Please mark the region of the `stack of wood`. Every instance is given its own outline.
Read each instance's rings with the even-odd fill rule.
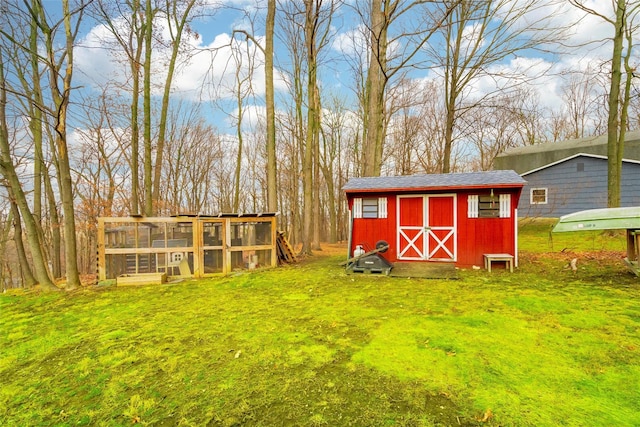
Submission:
[[[279,263],[292,263],[297,261],[296,257],[291,246],[287,240],[284,231],[276,231],[277,254]]]

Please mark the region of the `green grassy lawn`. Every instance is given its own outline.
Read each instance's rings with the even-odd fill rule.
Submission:
[[[463,270],[459,280],[429,280],[346,273],[338,264],[345,256],[322,254],[296,265],[220,278],[135,288],[95,287],[72,293],[17,292],[0,296],[0,425],[188,425],[391,426],[640,426],[640,280],[626,271],[620,259],[624,245],[623,235],[570,233],[549,237],[548,224],[533,222],[522,225],[520,266],[516,272]],[[566,267],[571,258],[578,258],[577,273]]]

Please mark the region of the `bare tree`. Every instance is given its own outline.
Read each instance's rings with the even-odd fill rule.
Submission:
[[[361,174],[365,176],[375,176],[380,175],[385,136],[385,126],[388,122],[388,115],[386,111],[386,92],[393,77],[400,76],[410,66],[419,68],[424,66],[424,59],[418,59],[428,41],[443,24],[459,0],[451,2],[443,1],[427,2],[419,1],[403,2],[399,0],[372,0],[368,2],[356,2],[353,6],[366,26],[366,41],[368,45],[368,67],[360,96],[363,110],[363,132],[361,153],[362,169]],[[435,8],[436,3],[443,5],[441,9]]]
[[[307,0],[300,4],[294,2],[283,5],[284,27],[283,31],[290,54],[292,68],[290,82],[292,91],[294,119],[291,129],[295,136],[302,161],[301,173],[302,183],[302,247],[301,252],[310,255],[313,249],[319,249],[319,238],[320,224],[315,221],[319,219],[320,202],[319,185],[319,167],[318,163],[321,122],[321,107],[320,90],[318,82],[322,51],[328,44],[332,29],[331,24],[337,1]],[[306,115],[304,110],[306,105]]]
[[[37,0],[14,8],[13,17],[24,23],[29,19],[31,31],[28,42],[15,38],[10,34],[3,32],[13,49],[26,52],[47,77],[50,94],[44,102],[36,107],[46,113],[51,121],[50,140],[52,158],[57,174],[58,192],[61,198],[64,214],[65,256],[67,284],[67,289],[74,289],[80,285],[77,261],[76,237],[73,187],[67,140],[67,119],[72,87],[73,67],[73,48],[86,4],[82,2],[77,2],[74,10],[70,9],[68,0],[64,0],[61,5],[61,20],[52,23],[41,1]],[[11,162],[10,151],[4,150],[5,170],[25,224],[34,262],[34,272],[39,283],[45,287],[54,288],[45,260],[46,256],[43,246],[43,237],[36,218],[32,215],[26,202],[22,200],[24,196],[19,180],[12,178],[16,170],[5,162]],[[29,50],[37,44],[37,52]],[[39,72],[34,74],[33,79],[39,78]],[[38,39],[38,43],[33,42],[34,38]],[[31,132],[37,132],[34,126]],[[6,131],[6,121],[4,125]]]
[[[225,150],[220,137],[212,126],[202,117],[197,109],[188,108],[181,103],[170,111],[167,143],[165,147],[166,166],[163,171],[163,178],[161,182],[164,202],[159,208],[159,213],[166,215],[178,214],[183,212],[212,214],[218,212],[231,210],[233,187],[232,183],[234,162],[232,158],[226,158],[224,153],[231,153],[231,150]]]
[[[67,289],[75,289],[81,285],[78,268],[77,257],[75,216],[72,174],[71,173],[67,140],[67,117],[72,87],[73,67],[73,51],[76,37],[78,33],[86,5],[83,1],[74,10],[70,10],[68,0],[62,0],[62,21],[51,26],[41,1],[37,0],[33,4],[31,12],[36,17],[38,26],[43,34],[46,59],[43,64],[46,68],[49,76],[49,85],[53,104],[49,111],[54,120],[55,142],[55,161],[58,177],[58,183],[64,215],[64,225],[66,280]],[[56,31],[61,25],[64,31],[63,50],[59,49],[55,40]]]
[[[325,102],[325,109],[322,119],[322,126],[320,150],[320,166],[323,176],[323,180],[326,186],[326,201],[329,224],[329,230],[328,239],[329,243],[336,243],[342,235],[342,224],[345,214],[345,205],[342,201],[342,189],[348,178],[348,141],[354,136],[349,132],[348,119],[353,119],[353,115],[346,108],[345,102],[339,94],[333,93]]]
[[[240,212],[240,199],[242,184],[241,180],[243,168],[244,133],[246,106],[245,105],[254,93],[252,83],[255,66],[255,53],[258,46],[254,43],[250,43],[238,45],[233,38],[231,41],[231,56],[229,60],[233,69],[233,81],[228,89],[233,95],[235,99],[235,104],[233,112],[228,113],[234,124],[235,128],[236,148],[235,169],[233,175],[233,196],[231,208],[233,212]]]
[[[416,114],[420,121],[420,126],[414,151],[414,156],[417,160],[416,171],[426,173],[438,173],[441,169],[444,150],[442,135],[445,122],[443,118],[445,115],[444,109],[439,97],[442,88],[434,81],[425,81],[419,93],[419,109]]]
[[[384,151],[383,164],[388,165],[389,172],[395,175],[406,175],[416,173],[417,162],[414,154],[419,141],[419,136],[422,132],[424,118],[419,116],[423,100],[421,95],[422,91],[420,80],[405,78],[388,91],[388,111],[390,115],[388,128],[384,131],[389,137]]]
[[[45,120],[50,116],[45,116],[44,96],[40,81],[42,77],[42,58],[38,49],[41,38],[36,16],[30,14],[28,8],[21,8],[16,4],[12,9],[8,8],[3,15],[8,24],[2,26],[6,47],[3,51],[3,59],[7,64],[13,77],[12,81],[16,86],[12,89],[14,104],[14,108],[21,111],[17,114],[27,118],[29,133],[33,144],[28,150],[33,156],[33,212],[39,242],[43,245],[42,251],[51,263],[53,277],[62,277],[61,257],[62,249],[60,231],[63,228],[59,222],[58,209],[55,196],[51,190],[52,184],[44,153],[44,132]],[[44,193],[48,202],[48,216],[43,214],[42,204],[45,199]],[[52,139],[50,126],[46,126],[47,135]],[[51,247],[47,247],[47,236],[50,236]],[[16,123],[16,133],[22,127]]]
[[[507,149],[521,144],[521,137],[520,132],[522,115],[520,108],[521,98],[506,96],[495,99],[492,105],[483,106],[475,108],[465,115],[461,121],[465,130],[465,139],[471,142],[474,154],[469,167],[474,170],[489,170],[493,168],[493,163],[496,156]]]
[[[247,40],[253,42],[254,46],[264,54],[265,80],[265,100],[266,126],[266,138],[265,142],[266,154],[267,189],[266,206],[268,211],[274,212],[278,211],[277,170],[276,148],[275,105],[274,76],[274,42],[275,34],[276,0],[267,0],[267,12],[265,22],[265,28],[264,47],[260,42],[259,38],[252,32],[242,29],[235,29],[234,33],[243,34]]]
[[[153,42],[153,21],[157,10],[153,7],[152,0],[146,0],[143,7],[144,19],[144,29],[142,42],[144,46],[144,60],[142,64],[143,92],[142,98],[143,118],[143,192],[144,196],[143,213],[148,216],[152,216],[154,211],[152,195],[153,195],[152,166],[153,137],[152,132],[152,99],[151,95],[152,61],[152,54],[154,49]],[[132,95],[137,98],[137,92]]]
[[[276,8],[276,0],[268,0],[268,8],[266,21],[265,42],[265,87],[266,109],[266,140],[267,162],[267,209],[272,212],[278,211],[277,180],[276,143],[275,114],[274,75],[274,35]]]
[[[571,4],[585,12],[598,17],[612,25],[614,32],[612,39],[612,53],[610,86],[608,96],[607,145],[608,169],[608,195],[607,206],[612,207],[620,206],[620,193],[623,151],[628,117],[628,108],[631,97],[632,81],[635,69],[630,64],[633,48],[633,37],[637,32],[639,23],[635,22],[640,12],[640,3],[629,0],[613,0],[613,17],[592,8],[590,4],[582,0],[570,0]]]
[[[304,39],[306,56],[307,76],[307,118],[306,137],[302,169],[303,177],[304,208],[303,223],[303,240],[302,253],[310,255],[313,249],[320,249],[320,214],[319,175],[318,171],[321,122],[321,102],[318,81],[318,68],[321,50],[327,46],[331,28],[331,22],[336,4],[331,0],[326,4],[321,0],[304,0]]]
[[[592,92],[594,86],[587,70],[586,72],[579,75],[571,75],[562,89],[562,96],[566,110],[568,122],[571,131],[567,137],[575,139],[582,138],[589,135],[589,121],[594,104],[594,95],[599,95]]]
[[[132,0],[128,2],[113,2],[106,0],[98,0],[94,3],[96,7],[96,19],[104,23],[116,41],[117,47],[112,52],[118,52],[124,55],[129,69],[131,85],[130,118],[130,153],[129,160],[131,172],[130,213],[136,216],[140,211],[139,159],[139,139],[140,135],[139,116],[140,88],[142,57],[144,50],[144,36],[147,29],[142,19],[144,15],[140,0]]]
[[[172,85],[181,52],[183,55],[182,61],[186,61],[189,55],[184,55],[185,47],[182,42],[183,37],[186,32],[190,32],[189,24],[193,18],[192,14],[197,4],[198,0],[165,0],[163,13],[169,35],[170,56],[167,62],[166,73],[159,117],[158,132],[154,170],[153,189],[151,195],[153,207],[153,200],[157,203],[160,201],[160,183],[162,172],[164,147],[166,139],[167,119],[169,112],[169,107]],[[151,49],[148,45],[146,49]]]
[[[21,271],[22,283],[24,287],[31,287],[37,284],[38,281],[32,272],[25,248],[23,243],[21,219],[19,208],[13,197],[9,187],[9,194],[11,210],[11,216],[13,220],[13,238],[19,263],[20,271]]]
[[[57,289],[51,278],[47,263],[42,233],[38,226],[36,219],[30,209],[25,192],[18,176],[12,155],[9,131],[6,115],[7,105],[7,88],[8,84],[5,75],[4,61],[0,61],[0,171],[6,181],[6,185],[10,190],[10,196],[18,208],[25,224],[27,238],[32,256],[34,268],[33,272],[36,280],[44,289],[53,290]],[[3,45],[2,50],[4,54],[5,47]]]
[[[502,69],[492,71],[492,66],[522,51],[532,49],[542,49],[550,43],[560,41],[564,30],[547,24],[549,2],[540,0],[513,1],[509,0],[489,0],[480,2],[472,0],[444,1],[443,13],[452,10],[447,16],[447,25],[441,27],[442,36],[445,41],[445,47],[441,50],[431,46],[430,50],[441,66],[444,82],[444,101],[446,109],[446,124],[444,130],[444,152],[442,169],[444,173],[451,171],[451,155],[456,139],[457,121],[474,106],[486,103],[492,93],[485,94],[472,100],[469,95],[471,86],[480,76],[491,76],[505,83],[500,89],[504,90],[523,81],[519,70],[507,76]]]

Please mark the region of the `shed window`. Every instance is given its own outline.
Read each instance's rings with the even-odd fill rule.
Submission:
[[[373,198],[362,198],[362,218],[378,218],[378,200]]]
[[[510,194],[501,194],[497,196],[493,195],[468,195],[468,218],[507,218],[511,216],[511,201]]]
[[[532,188],[530,192],[530,204],[547,204],[547,193],[548,189],[546,188]]]
[[[479,195],[478,217],[483,218],[495,218],[499,217],[500,212],[498,199],[494,196],[486,195],[487,196]]]
[[[354,198],[353,205],[353,218],[387,218],[387,197],[380,197],[378,198]]]

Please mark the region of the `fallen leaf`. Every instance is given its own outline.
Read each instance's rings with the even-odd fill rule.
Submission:
[[[493,417],[493,413],[492,413],[491,409],[487,409],[484,414],[481,420],[479,421],[484,422],[486,422],[492,418]]]

